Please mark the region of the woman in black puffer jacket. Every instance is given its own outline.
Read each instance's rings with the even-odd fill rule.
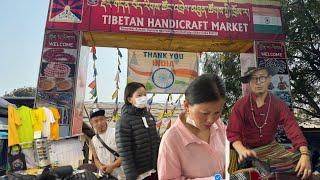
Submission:
[[[122,163],[122,167],[125,173],[126,179],[130,180],[145,179],[157,179],[156,169],[159,145],[160,143],[160,138],[156,130],[156,122],[153,116],[147,111],[146,106],[147,102],[146,91],[144,84],[133,82],[126,85],[124,99],[126,104],[122,107],[121,120],[117,122],[116,129],[116,142]]]

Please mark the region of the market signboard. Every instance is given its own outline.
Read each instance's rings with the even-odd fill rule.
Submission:
[[[207,1],[188,0],[182,1],[174,0],[170,1],[164,0],[138,0],[140,1],[118,0],[51,0],[49,9],[49,13],[46,27],[51,29],[77,30],[82,31],[93,32],[126,33],[140,35],[150,35],[186,37],[193,37],[240,40],[245,39],[284,39],[285,37],[282,33],[282,25],[279,1],[261,1],[257,2],[240,0],[238,1],[227,2],[219,0]]]

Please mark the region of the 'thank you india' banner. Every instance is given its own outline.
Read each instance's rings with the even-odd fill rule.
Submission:
[[[128,50],[128,82],[140,82],[146,86],[147,92],[154,93],[184,93],[189,83],[193,80],[198,76],[198,53],[180,52],[160,51],[142,50]]]

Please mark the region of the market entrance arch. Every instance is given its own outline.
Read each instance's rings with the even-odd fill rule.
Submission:
[[[51,0],[49,7],[46,25],[37,91],[36,106],[45,106],[54,105],[60,108],[63,121],[60,125],[62,132],[61,136],[73,136],[81,133],[82,115],[86,78],[87,61],[90,47],[115,47],[132,49],[189,52],[234,52],[243,53],[242,57],[249,60],[241,66],[259,65],[259,61],[272,59],[281,61],[286,58],[285,49],[283,41],[285,37],[282,31],[282,27],[279,0],[252,1],[238,0],[229,1],[223,0],[211,0],[205,1],[187,0],[183,1],[173,0],[154,0],[140,1],[118,0]],[[264,65],[269,64],[265,61]]]

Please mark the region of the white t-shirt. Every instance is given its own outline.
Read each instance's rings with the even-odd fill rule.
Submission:
[[[115,159],[115,157],[109,150],[105,148],[96,136],[95,135],[92,139],[92,142],[94,146],[96,152],[100,162],[106,165],[113,163]],[[110,122],[108,126],[107,131],[99,135],[101,138],[105,143],[108,146],[112,149],[116,151],[117,151],[116,143],[115,138],[115,129],[110,123],[113,123],[111,122]],[[111,175],[112,175],[118,178],[119,179],[125,179],[124,173],[121,167],[114,169]]]
[[[43,107],[44,110],[46,115],[46,119],[44,123],[43,124],[43,129],[42,133],[43,137],[48,137],[46,138],[50,139],[50,135],[51,133],[50,128],[51,124],[55,123],[54,115],[53,114],[51,110],[45,107]]]

